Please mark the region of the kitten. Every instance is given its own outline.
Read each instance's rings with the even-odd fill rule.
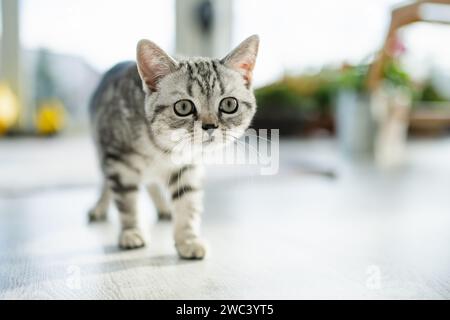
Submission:
[[[138,226],[136,207],[139,186],[145,184],[162,220],[173,216],[175,245],[180,257],[188,259],[202,259],[206,253],[206,247],[200,236],[200,224],[202,209],[202,166],[196,163],[180,164],[174,160],[174,154],[186,152],[186,148],[174,148],[181,143],[207,148],[220,146],[243,135],[256,112],[256,101],[251,87],[253,70],[255,65],[259,44],[259,36],[251,36],[222,60],[195,58],[176,61],[151,41],[145,40],[140,41],[137,48],[137,62],[121,63],[107,72],[93,96],[90,107],[92,127],[104,178],[102,193],[96,205],[89,213],[90,221],[105,221],[110,200],[114,200],[120,215],[122,229],[119,240],[120,248],[133,249],[145,246],[144,238]],[[173,138],[176,130],[185,130],[178,140]],[[201,131],[201,140],[194,136]]]

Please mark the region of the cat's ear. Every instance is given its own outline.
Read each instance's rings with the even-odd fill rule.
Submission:
[[[137,62],[138,70],[144,86],[144,90],[152,92],[157,91],[159,81],[167,75],[175,71],[177,67],[177,62],[173,59],[154,43],[148,40],[141,40],[137,46]]]
[[[224,65],[240,73],[243,77],[248,87],[251,86],[254,67],[255,67],[259,46],[259,38],[257,35],[253,35],[244,41],[226,57],[221,61]]]

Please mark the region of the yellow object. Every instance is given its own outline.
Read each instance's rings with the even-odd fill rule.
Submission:
[[[4,134],[15,124],[18,119],[19,113],[19,106],[17,97],[15,96],[13,92],[8,85],[4,83],[0,83],[0,135]]]
[[[59,100],[53,99],[51,100],[44,101],[39,105],[36,117],[36,127],[39,134],[48,135],[57,133],[62,130],[65,124],[65,110],[63,104]]]

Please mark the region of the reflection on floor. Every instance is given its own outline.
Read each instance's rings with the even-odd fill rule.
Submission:
[[[403,169],[392,172],[379,172],[368,164],[352,164],[339,158],[333,140],[282,141],[280,173],[274,176],[261,176],[246,168],[214,167],[209,169],[203,231],[213,250],[207,260],[200,262],[178,260],[173,246],[170,223],[156,223],[153,206],[143,194],[140,203],[142,225],[151,239],[146,249],[121,253],[116,247],[118,227],[115,211],[108,223],[90,226],[86,221],[86,213],[96,196],[97,175],[92,148],[85,137],[43,141],[0,141],[0,295],[0,299],[94,298],[107,299],[194,299],[365,298],[450,298],[450,204],[448,196],[450,188],[450,140],[410,142],[408,163]]]

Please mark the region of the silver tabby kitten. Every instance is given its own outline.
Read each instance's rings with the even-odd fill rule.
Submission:
[[[181,145],[199,147],[203,150],[220,146],[243,135],[256,111],[255,97],[251,88],[253,70],[258,52],[259,38],[253,35],[222,60],[199,58],[176,61],[151,41],[143,40],[139,42],[137,50],[137,64],[133,62],[120,64],[107,72],[93,96],[90,107],[93,130],[104,179],[101,197],[89,214],[90,221],[105,220],[110,201],[114,201],[120,214],[122,229],[119,240],[120,247],[128,250],[145,246],[144,238],[138,226],[136,207],[139,185],[145,185],[162,219],[173,217],[175,244],[180,257],[190,259],[202,259],[206,253],[206,247],[200,236],[200,224],[202,209],[202,166],[194,162],[185,165],[174,160],[175,153],[183,154],[188,147],[176,148]],[[180,130],[185,133],[175,138],[173,133]]]

